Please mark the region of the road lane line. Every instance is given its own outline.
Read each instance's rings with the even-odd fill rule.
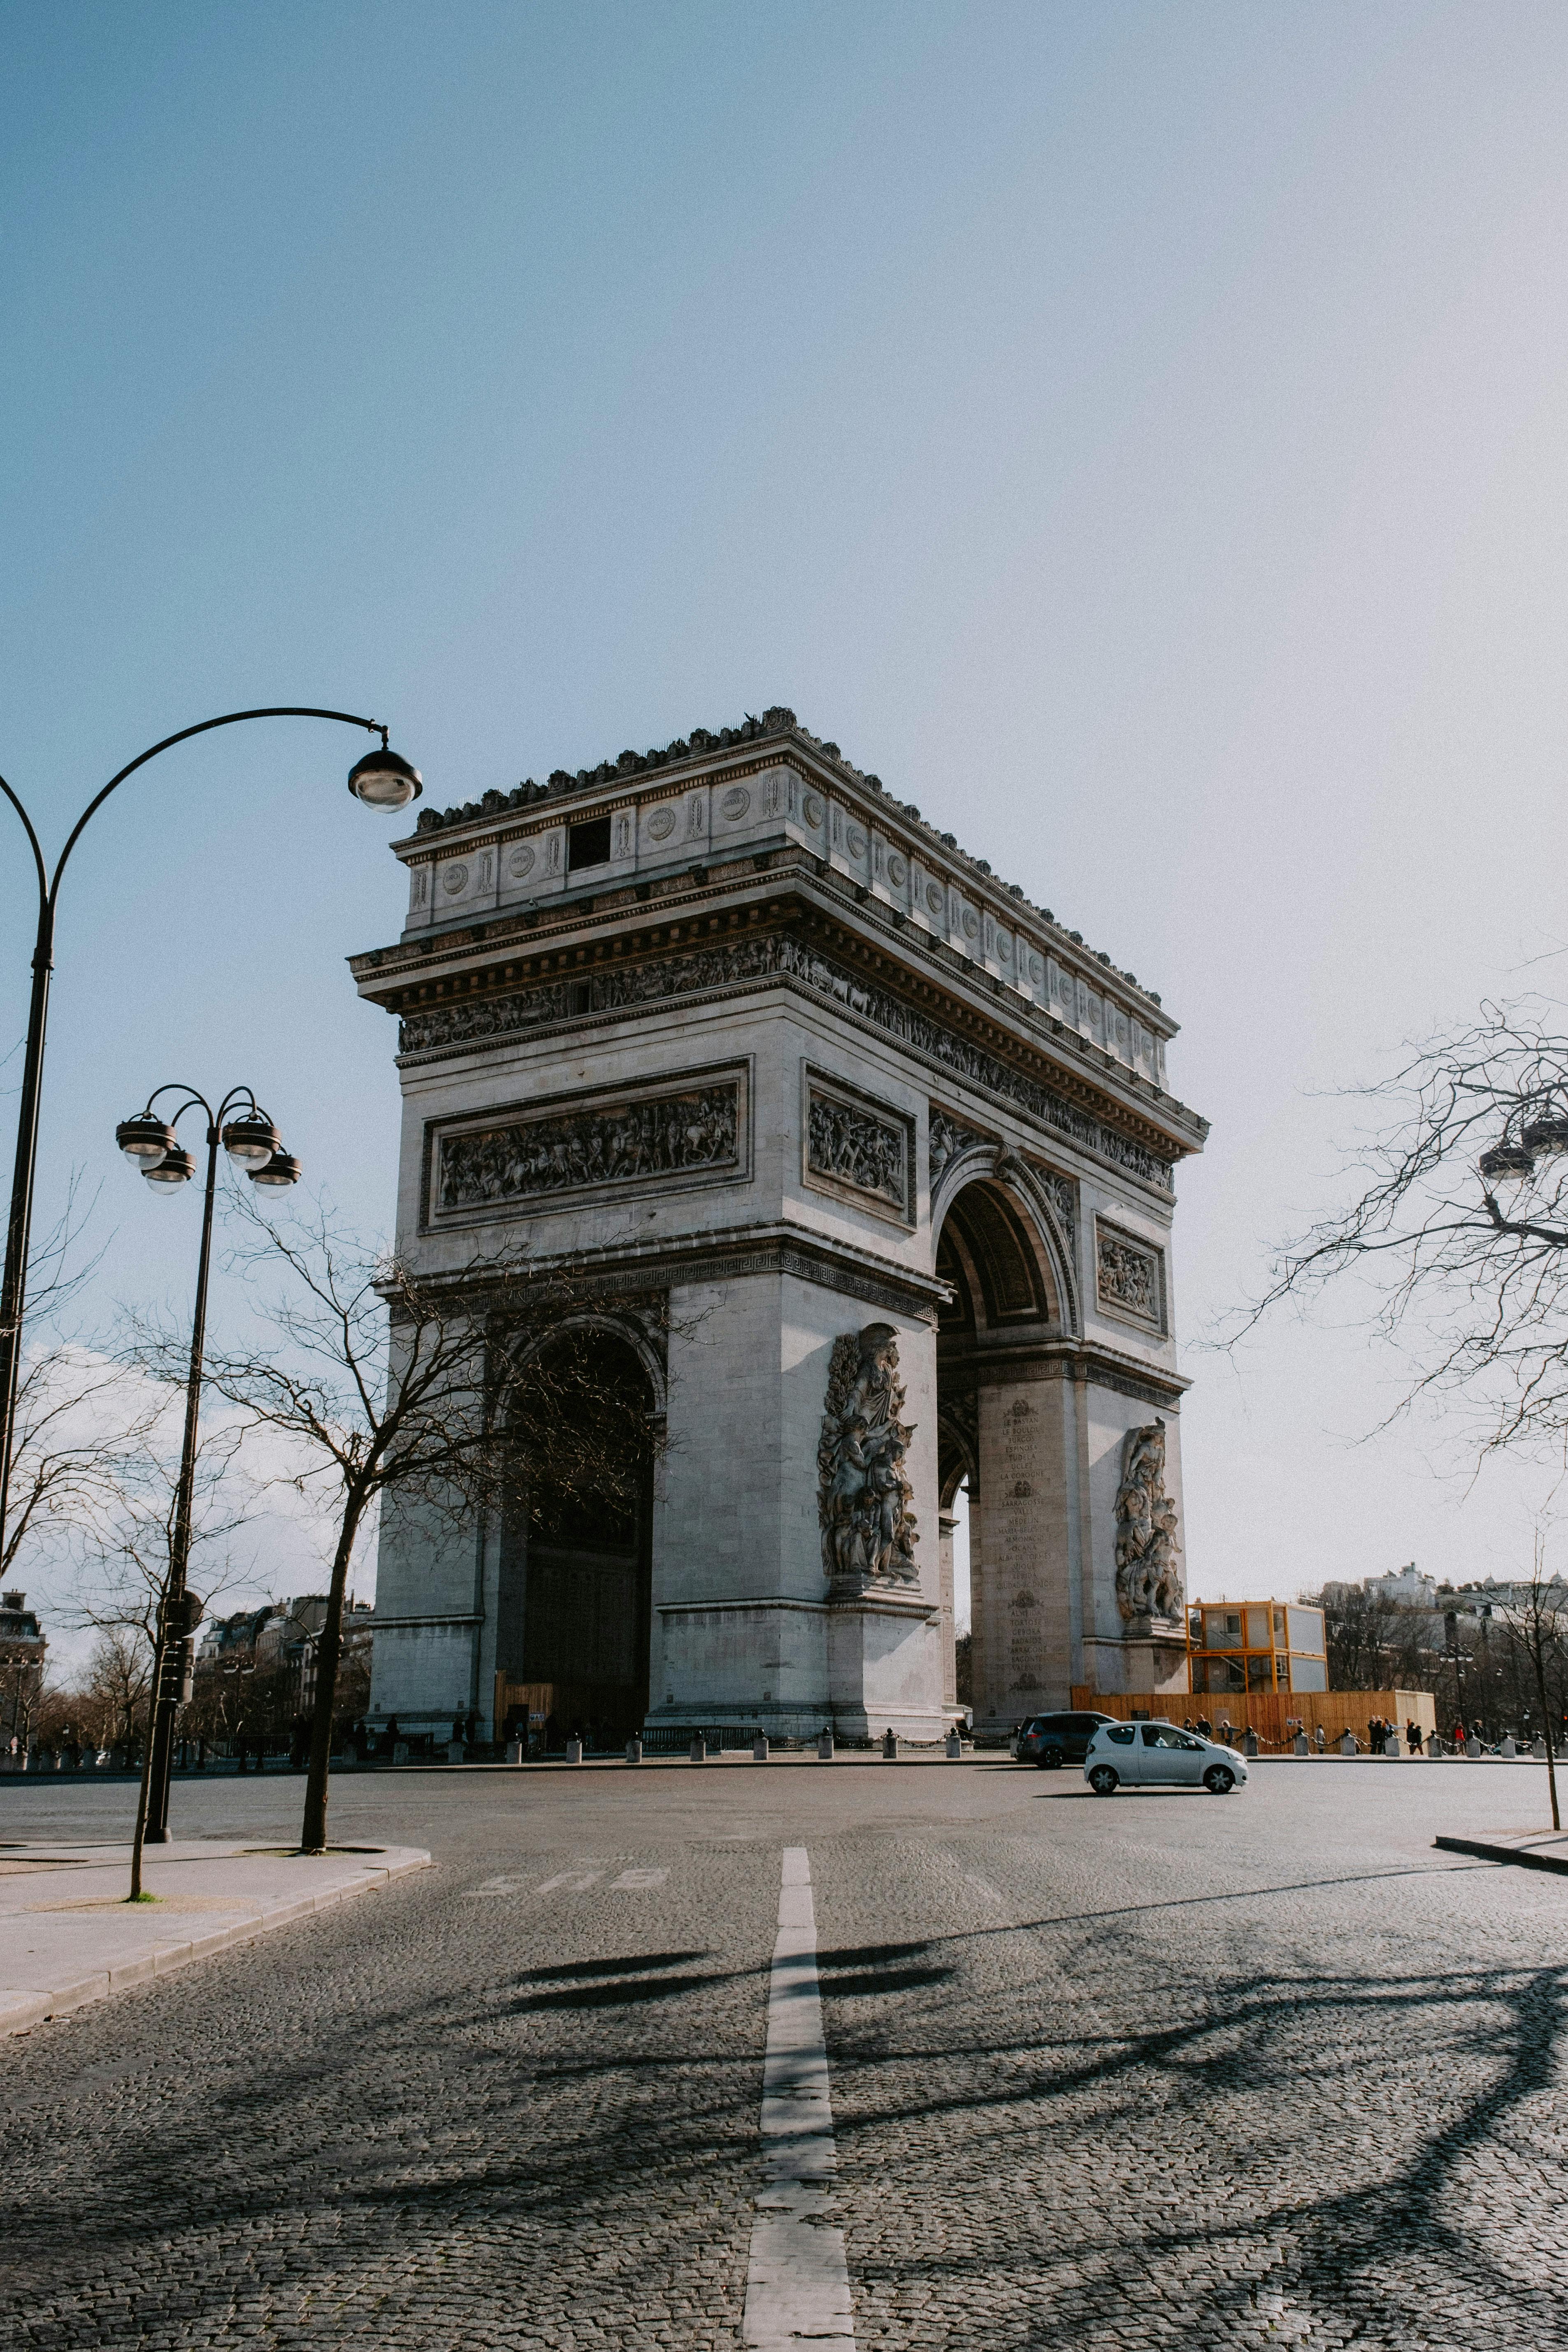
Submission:
[[[828,2073],[816,1964],[816,1933],[806,1850],[784,1849],[776,1937],[771,1970],[761,2126],[765,2187],[757,2199],[750,2248],[743,2332],[746,2352],[800,2352],[803,2345],[826,2346],[854,2352],[853,2311],[843,2233],[827,2220],[836,2160]]]

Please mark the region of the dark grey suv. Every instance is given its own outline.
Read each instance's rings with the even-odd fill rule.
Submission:
[[[1090,1739],[1100,1726],[1117,1719],[1101,1713],[1074,1712],[1036,1716],[1022,1726],[1017,1738],[1016,1756],[1019,1762],[1032,1762],[1041,1769],[1058,1769],[1066,1763],[1083,1763]]]

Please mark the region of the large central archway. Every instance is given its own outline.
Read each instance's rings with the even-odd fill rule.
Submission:
[[[1075,1633],[1081,1637],[1074,1561],[1067,1554],[1074,1471],[1061,1406],[1064,1345],[1076,1326],[1069,1242],[1046,1176],[1010,1152],[978,1144],[944,1172],[933,1205],[937,1271],[952,1292],[939,1314],[937,1347],[939,1525],[947,1676],[951,1677],[953,1507],[960,1486],[968,1486],[973,1701],[977,1724],[993,1730],[1041,1706],[1070,1704]]]
[[[658,1398],[643,1356],[618,1329],[592,1322],[573,1327],[524,1351],[515,1435],[520,1459],[503,1526],[497,1615],[497,1703],[503,1727],[521,1734],[524,1718],[555,1740],[584,1732],[600,1745],[617,1744],[643,1727],[649,1694],[653,1433]]]

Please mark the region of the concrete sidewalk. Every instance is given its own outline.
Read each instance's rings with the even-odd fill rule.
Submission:
[[[146,1849],[142,1885],[157,1900],[132,1906],[124,1899],[129,1882],[130,1845],[0,1844],[0,2032],[19,2031],[154,1976],[163,1975],[391,1882],[430,1863],[422,1849],[371,1846],[333,1848],[324,1857],[222,1841],[190,1841]]]
[[[1498,1862],[1568,1874],[1568,1833],[1547,1832],[1495,1832],[1479,1839],[1439,1834],[1433,1842],[1436,1848]]]

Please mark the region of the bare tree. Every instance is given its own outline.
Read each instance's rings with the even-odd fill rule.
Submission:
[[[1330,1582],[1316,1591],[1300,1595],[1304,1604],[1323,1610],[1327,1639],[1329,1687],[1333,1690],[1381,1691],[1416,1686],[1425,1660],[1424,1614],[1408,1609],[1382,1592],[1370,1592],[1359,1585]]]
[[[553,1439],[550,1472],[556,1495],[633,1483],[632,1464],[651,1435],[647,1416],[598,1373],[591,1348],[517,1344],[518,1339],[605,1325],[632,1305],[643,1330],[666,1312],[658,1300],[614,1296],[578,1271],[542,1270],[524,1251],[501,1259],[476,1255],[451,1273],[431,1277],[354,1234],[322,1206],[272,1223],[248,1201],[242,1205],[256,1241],[235,1253],[235,1263],[256,1282],[280,1272],[284,1287],[264,1301],[266,1329],[254,1347],[209,1349],[206,1383],[244,1411],[250,1427],[276,1432],[287,1441],[292,1465],[276,1475],[327,1512],[333,1532],[328,1604],[316,1651],[316,1693],[300,1846],[312,1853],[326,1849],[329,1777],[345,1598],[354,1550],[374,1507],[394,1492],[404,1505],[467,1522],[520,1492],[512,1431],[549,1408]],[[176,1334],[142,1332],[142,1360],[172,1373],[177,1367]]]
[[[127,1623],[108,1626],[100,1633],[77,1694],[79,1717],[99,1748],[121,1747],[129,1761],[141,1748],[145,1735],[152,1668],[152,1647],[138,1629]]]
[[[1391,1077],[1362,1091],[1377,1121],[1350,1156],[1358,1196],[1278,1254],[1267,1292],[1239,1320],[1238,1338],[1272,1306],[1306,1297],[1339,1276],[1360,1279],[1373,1326],[1405,1349],[1413,1368],[1405,1404],[1427,1392],[1458,1397],[1480,1450],[1532,1446],[1561,1458],[1568,1434],[1568,1049],[1557,1006],[1536,999],[1485,1008],[1473,1026],[1420,1045]]]
[[[72,1178],[58,1223],[33,1255],[29,1273],[29,1347],[18,1378],[10,1497],[0,1570],[7,1580],[23,1573],[30,1557],[49,1557],[79,1542],[100,1539],[121,1504],[133,1466],[142,1459],[163,1405],[160,1396],[75,1328],[77,1311],[102,1255],[86,1254],[81,1242],[92,1204],[80,1202],[79,1179]]]

